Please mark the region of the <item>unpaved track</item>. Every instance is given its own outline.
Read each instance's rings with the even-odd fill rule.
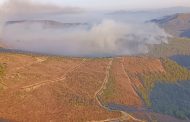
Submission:
[[[47,60],[47,58],[42,58],[36,57],[36,59],[35,57],[36,61],[32,63],[19,67],[15,68],[16,71],[29,67],[36,64],[39,64]]]
[[[2,87],[4,88],[8,88],[8,85],[6,84],[1,81],[0,80],[0,85],[4,86]]]
[[[124,64],[125,58],[123,56],[122,61],[122,69],[125,75],[125,76],[132,87],[133,92],[135,96],[139,97],[135,90],[135,87],[133,83],[132,83],[130,78],[129,77],[129,76],[126,71],[125,68]]]
[[[101,107],[105,109],[106,109],[108,108],[104,106],[99,99],[98,96],[101,96],[103,93],[104,89],[108,88],[107,87],[108,79],[109,79],[111,66],[113,62],[113,59],[110,59],[110,61],[107,67],[106,71],[106,75],[103,83],[100,88],[101,89],[99,89],[95,92],[95,96],[94,96],[96,100]]]
[[[68,73],[70,73],[74,71],[80,67],[86,60],[87,59],[83,59],[83,61],[74,67],[71,68],[67,70],[67,71],[62,77],[54,79],[55,80],[47,80],[37,83],[32,84],[27,86],[22,87],[21,89],[25,91],[30,91],[40,87],[46,84],[51,83],[57,82],[65,80],[66,77]]]
[[[33,65],[42,63],[43,62],[47,60],[47,58],[44,58],[36,57],[36,61],[32,63],[18,67],[14,69],[14,71],[18,71],[19,70],[24,69]],[[0,85],[1,85],[6,89],[10,87],[7,85],[7,84],[2,81],[2,79],[0,79]]]
[[[109,111],[116,112],[121,112],[122,116],[118,118],[112,118],[104,120],[96,121],[90,121],[93,122],[103,122],[118,121],[125,121],[129,120],[129,118],[137,122],[145,122],[145,121],[138,119],[127,113],[123,111],[116,110],[112,110],[107,107],[103,105],[99,99],[99,95],[100,97],[103,93],[103,92],[107,87],[107,83],[109,82],[110,70],[114,59],[112,58],[109,63],[106,70],[106,75],[103,83],[101,87],[99,87],[101,88],[96,91],[98,92],[95,92],[95,98],[99,105],[101,107]],[[124,65],[122,61],[122,66],[124,69]],[[124,62],[124,57],[123,60]]]

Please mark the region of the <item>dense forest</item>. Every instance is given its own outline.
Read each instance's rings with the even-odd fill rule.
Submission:
[[[162,63],[165,70],[165,72],[163,73],[150,73],[144,74],[140,76],[141,80],[143,83],[143,87],[142,87],[138,89],[139,93],[144,100],[147,106],[152,108],[153,107],[154,109],[155,102],[152,103],[151,100],[150,95],[154,88],[157,87],[157,84],[170,84],[167,86],[179,84],[181,81],[185,81],[190,80],[190,71],[184,67],[181,66],[175,62],[171,60],[164,58],[162,58],[160,59]],[[181,111],[174,111],[176,112],[170,111],[172,109],[164,109],[165,107],[165,103],[162,107],[162,103],[164,102],[160,102],[159,106],[158,103],[156,108],[159,108],[159,110],[156,109],[156,111],[162,112],[164,113],[168,113],[175,116],[180,118],[184,118],[186,116],[184,115],[183,115]],[[157,94],[161,93],[158,90],[157,89]],[[176,90],[167,90],[171,92],[174,91]],[[160,99],[159,101],[161,100],[165,101],[164,99]],[[171,103],[167,103],[167,105],[170,104],[171,106]],[[183,92],[179,93],[182,94],[183,94]],[[163,92],[162,90],[162,94],[163,96]],[[154,98],[153,102],[155,100]],[[167,110],[169,111],[164,111]],[[168,98],[170,98],[169,96]]]
[[[150,95],[150,100],[152,104],[152,107],[155,112],[166,114],[177,117],[177,118],[182,119],[190,119],[190,98],[189,93],[190,95],[190,88],[189,90],[190,85],[190,81],[181,81],[176,84],[164,83],[158,83],[152,91]]]

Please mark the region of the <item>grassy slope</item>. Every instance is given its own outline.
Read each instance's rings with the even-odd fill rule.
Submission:
[[[4,75],[5,67],[3,64],[0,64],[0,83],[1,81],[1,77]],[[4,87],[1,83],[0,86],[0,91],[4,89]]]
[[[186,55],[190,55],[190,39],[174,38],[175,39],[170,39],[169,43],[167,44],[162,43],[164,44],[162,44],[150,46],[150,50],[148,55],[150,56],[159,57],[169,57],[169,56],[181,54]]]
[[[4,73],[5,67],[3,64],[0,64],[0,75],[1,77]]]
[[[120,113],[114,113],[107,111],[99,106],[97,102],[94,97],[95,92],[100,88],[104,80],[105,76],[105,70],[109,61],[108,59],[98,59],[94,60],[90,59],[84,61],[84,60],[76,58],[69,58],[47,57],[34,56],[17,54],[5,53],[0,53],[0,63],[6,64],[6,77],[2,77],[2,81],[9,87],[0,94],[1,99],[0,106],[0,114],[1,118],[14,120],[17,121],[50,121],[48,120],[57,121],[76,121],[80,122],[94,120],[103,120],[109,118],[115,118],[120,116]],[[47,59],[42,62],[38,62],[39,59]],[[34,85],[28,89],[25,87]],[[14,76],[18,74],[19,77]],[[1,67],[0,72],[1,74]]]
[[[122,66],[123,62],[122,58],[116,58],[118,59],[114,59],[112,66],[110,70],[110,75],[108,79],[108,82],[106,86],[106,90],[105,88],[101,96],[101,98],[105,104],[112,103],[124,105],[131,106],[135,106],[135,107],[143,105],[140,97],[136,95],[136,93],[131,84],[131,82],[127,75],[129,74],[125,74],[124,70]]]
[[[117,95],[117,92],[115,87],[116,83],[115,78],[114,79],[113,74],[111,74],[108,80],[107,89],[105,89],[102,96],[104,98],[101,98],[105,101],[108,101],[113,98],[113,97]]]

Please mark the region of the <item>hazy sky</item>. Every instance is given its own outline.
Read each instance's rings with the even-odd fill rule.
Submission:
[[[52,3],[64,6],[71,6],[80,7],[96,9],[144,9],[161,8],[177,6],[190,6],[190,0],[32,0],[38,2],[40,2],[38,1],[45,3]],[[8,0],[0,0],[0,4],[1,3]],[[26,1],[28,0],[24,0]]]

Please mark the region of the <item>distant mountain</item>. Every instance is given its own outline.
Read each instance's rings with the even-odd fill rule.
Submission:
[[[161,27],[164,28],[167,32],[176,37],[183,37],[190,38],[190,13],[177,13],[179,14],[169,15],[171,16],[166,16],[160,19],[156,19],[150,21],[156,23]]]
[[[129,14],[142,13],[140,14],[145,13],[163,13],[167,14],[182,13],[189,13],[190,11],[190,7],[173,7],[169,8],[157,9],[147,10],[135,11],[131,11],[123,10],[115,11],[109,14]]]
[[[117,16],[127,17],[131,19],[132,18],[134,18],[134,21],[136,21],[138,17],[138,20],[144,21],[148,21],[153,19],[155,18],[159,18],[161,17],[170,15],[178,13],[190,13],[190,7],[170,7],[172,8],[156,9],[149,10],[133,11],[122,10],[111,12],[113,13],[109,13],[107,14],[111,16],[115,16],[119,17]]]
[[[30,24],[28,25],[35,24],[39,24],[43,26],[43,28],[69,28],[83,26],[88,26],[88,23],[77,23],[79,22],[75,23],[66,23],[50,20],[18,20],[16,21],[7,21],[5,24],[5,26],[8,26],[16,24]]]

